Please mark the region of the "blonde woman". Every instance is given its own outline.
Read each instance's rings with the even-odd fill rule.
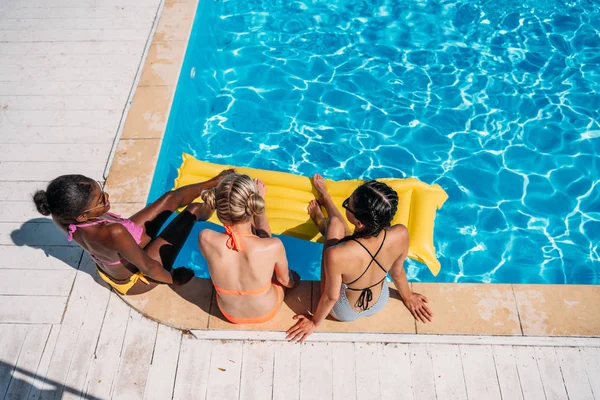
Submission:
[[[216,290],[217,305],[227,320],[236,324],[261,323],[268,321],[275,316],[283,300],[284,288],[292,288],[299,284],[299,275],[290,273],[284,247],[280,239],[271,237],[271,233],[265,213],[264,195],[266,188],[261,180],[252,180],[248,175],[232,174],[225,177],[215,188],[202,192],[202,198],[207,205],[216,210],[219,219],[225,227],[224,233],[206,229],[199,233],[199,241],[200,251],[207,260],[210,277]]]

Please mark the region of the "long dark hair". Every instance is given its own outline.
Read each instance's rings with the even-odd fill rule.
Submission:
[[[390,226],[398,207],[398,193],[386,184],[375,180],[371,180],[363,184],[356,189],[352,195],[354,200],[353,210],[354,216],[366,227],[359,232],[354,232],[348,239],[366,238],[376,236],[384,229]]]
[[[37,209],[42,215],[53,215],[64,221],[73,221],[86,210],[91,200],[91,196],[93,192],[96,182],[89,178],[82,175],[64,175],[58,177],[49,183],[47,189],[38,191],[34,194],[33,199]]]

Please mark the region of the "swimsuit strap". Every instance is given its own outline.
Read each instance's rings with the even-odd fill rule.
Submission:
[[[68,241],[72,241],[74,232],[79,228],[80,228],[97,225],[104,222],[111,222],[110,220],[104,219],[98,219],[91,222],[78,224],[69,224],[67,229]]]
[[[235,290],[224,289],[220,287],[213,282],[213,285],[218,293],[223,294],[241,296],[260,294],[264,293],[270,289],[273,282],[269,281],[262,287],[257,289],[245,291],[241,291]]]
[[[383,283],[386,277],[388,272],[376,259],[377,256],[380,252],[384,244],[386,239],[387,231],[384,230],[384,237],[380,246],[374,256],[359,240],[353,239],[353,240],[363,247],[372,258],[367,267],[364,271],[358,278],[351,282],[345,285],[347,290],[356,291],[362,291],[354,305],[364,311],[365,311],[369,308],[369,304],[372,300],[373,296],[371,288]],[[359,280],[369,269],[374,261],[386,274],[381,280],[374,284],[365,288],[360,289],[347,287],[352,284]]]
[[[380,246],[375,255],[374,255],[360,242],[356,239],[352,239],[367,251],[367,253],[371,256],[371,260],[368,265],[367,267],[360,276],[351,282],[350,282],[345,285],[350,285],[354,283],[360,279],[369,269],[373,262],[375,262],[387,275],[388,271],[375,259],[380,252],[385,242],[387,233],[384,229],[384,237]]]
[[[253,234],[241,234],[233,231],[232,226],[228,225],[224,225],[225,229],[225,233],[228,237],[226,244],[227,248],[240,252],[242,250],[242,246],[239,237],[246,237],[257,236]]]

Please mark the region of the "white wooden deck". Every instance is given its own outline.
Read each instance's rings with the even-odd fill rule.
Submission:
[[[549,346],[477,345],[443,343],[316,342],[299,345],[276,341],[201,340],[141,317],[95,279],[92,263],[45,219],[36,213],[30,199],[33,192],[61,173],[82,173],[101,180],[114,142],[161,0],[1,0],[0,5],[0,399],[118,398],[123,399],[387,399],[587,399],[600,398],[600,348],[592,346],[565,347],[554,341]]]

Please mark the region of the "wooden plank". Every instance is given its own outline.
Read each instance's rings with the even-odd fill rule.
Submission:
[[[147,38],[149,33],[147,29],[112,29],[108,30],[98,29],[63,29],[59,30],[55,29],[48,29],[16,30],[2,29],[0,32],[0,41],[5,42],[38,42],[42,41],[53,42],[74,42],[72,41],[84,42],[98,40],[124,42],[137,42],[143,45]]]
[[[0,95],[0,105],[15,110],[111,110],[119,110],[125,108],[127,97],[125,92],[122,96],[111,96],[107,95],[101,96],[84,95],[62,96],[26,95],[12,96]],[[36,56],[40,58],[45,56]]]
[[[49,69],[42,69],[35,67],[22,68],[16,67],[6,67],[0,66],[0,73],[3,77],[3,81],[12,82],[36,82],[53,81],[60,82],[68,80],[71,76],[73,81],[89,81],[92,76],[94,80],[103,81],[122,81],[124,85],[126,81],[132,81],[135,76],[135,70],[133,67],[125,69],[114,67],[104,69],[100,67],[80,68],[64,67],[60,67]],[[6,128],[12,124],[16,125],[49,126],[56,126],[59,124],[56,119],[51,119],[47,111],[40,110],[38,111],[13,111],[9,109],[3,110],[3,118],[7,121],[0,120],[0,127]],[[90,111],[94,116],[94,120],[102,121],[100,116],[107,113],[107,110]],[[70,111],[64,110],[59,113],[76,113],[79,111]],[[35,118],[37,116],[39,121],[27,118]],[[90,126],[80,121],[83,126]],[[66,125],[73,126],[71,123]]]
[[[4,398],[6,400],[14,400],[26,398],[34,381],[34,376],[40,361],[52,327],[51,325],[30,325],[13,373],[13,377]]]
[[[94,127],[71,127],[67,126],[63,127],[56,126],[40,127],[13,126],[0,137],[0,144],[13,143],[22,143],[24,135],[30,140],[39,143],[76,143],[97,144],[112,143],[115,137],[115,128],[111,126],[102,128]],[[49,181],[55,177],[44,180]],[[36,181],[32,179],[28,181]]]
[[[86,306],[85,317],[82,323],[77,340],[73,345],[73,353],[66,378],[70,390],[62,395],[62,399],[66,400],[74,398],[79,398],[84,394],[88,383],[87,376],[92,366],[95,356],[94,352],[96,348],[99,336],[105,317],[110,295],[110,290],[107,284],[99,279],[96,281],[96,275],[94,270],[94,276],[86,274],[79,278],[86,281],[87,290],[86,294],[88,301]],[[87,256],[84,260],[87,270],[94,268],[92,261]]]
[[[17,246],[5,245],[0,247],[0,252],[3,258],[0,268],[3,269],[26,270],[68,270],[77,269],[82,256],[83,250],[78,247],[50,246],[42,246],[35,248],[25,246],[21,247]]]
[[[27,162],[36,162],[41,161],[48,162],[52,161],[59,162],[80,162],[97,163],[103,166],[106,164],[109,154],[111,148],[111,144],[96,144],[92,145],[86,144],[46,144],[24,143],[22,144],[6,144],[0,147],[0,161]],[[34,211],[35,208],[30,200],[31,207]]]
[[[299,400],[300,396],[300,355],[301,347],[295,343],[283,342],[274,342],[274,366],[273,389],[273,400]]]
[[[45,1],[41,2],[40,0],[4,0],[2,4],[2,8],[11,9],[18,9],[37,8],[41,6],[49,8],[64,8],[69,7],[92,8],[100,6],[106,7],[111,6],[126,6],[135,10],[135,9],[143,7],[149,7],[156,8],[159,3],[155,0],[147,1],[149,0],[80,0],[75,4],[66,0],[59,0]],[[132,11],[130,10],[131,14],[127,15],[137,15]]]
[[[92,272],[92,261],[86,256],[82,262],[76,277],[63,320],[53,353],[48,366],[44,382],[30,397],[33,399],[57,399],[61,397],[65,383],[67,382],[67,377],[75,349],[75,345],[79,336],[86,314],[89,297],[88,294],[91,284],[98,285],[89,279]]]
[[[327,399],[332,398],[333,393],[332,388],[332,380],[333,376],[332,365],[332,351],[331,344],[327,343],[309,343],[301,344],[301,373],[300,398],[308,400],[319,399]]]
[[[109,96],[119,98],[126,97],[130,90],[130,86],[126,85],[120,80],[114,81],[106,81],[102,82],[98,81],[84,82],[32,82],[25,85],[15,82],[5,82],[4,80],[0,86],[0,95],[7,96],[40,96],[56,96],[60,97],[67,96],[85,97],[104,96]],[[6,54],[7,57],[14,57],[14,55],[2,52],[4,43],[0,43],[0,54]],[[20,46],[30,47],[33,44],[20,44]],[[52,46],[47,44],[48,52]],[[78,56],[84,58],[88,56]]]
[[[410,350],[408,344],[389,344],[379,343],[379,380],[381,396],[381,400],[393,400],[398,399],[400,393],[403,400],[417,399],[413,396],[414,390],[411,373]]]
[[[60,323],[64,312],[67,301],[67,297],[61,296],[11,296],[0,296],[0,304],[3,304],[0,308],[0,323],[24,323],[47,324],[53,324]]]
[[[0,244],[7,245],[30,246],[35,248],[49,246],[79,246],[74,242],[68,242],[66,234],[58,229],[54,224],[42,223],[18,223],[13,222],[9,223],[0,222]]]
[[[580,353],[579,348],[575,347],[556,347],[556,354],[559,361],[569,400],[593,400],[594,398],[590,382],[598,380],[599,372],[596,370],[592,376],[588,376],[584,359]]]
[[[355,359],[358,365],[357,366],[355,375],[356,385],[356,397],[359,399],[370,399],[379,400],[381,397],[379,381],[379,370],[378,361],[379,355],[378,351],[379,349],[376,343],[355,343]],[[335,374],[338,373],[335,369]]]
[[[156,322],[147,319],[133,310],[130,315],[119,367],[113,388],[112,399],[133,399],[142,398],[144,392],[157,332],[158,326]]]
[[[104,54],[113,55],[117,54],[132,55],[142,55],[144,47],[135,42],[121,42],[117,43],[108,41],[101,41],[79,42],[71,41],[73,42],[41,42],[19,43],[0,43],[0,54],[13,55],[28,55],[39,54],[43,55],[66,54],[74,54],[84,56],[90,54]],[[71,82],[71,85],[78,83],[82,84],[91,83],[93,76],[86,82]],[[32,84],[34,89],[43,83],[54,84],[47,82],[38,82]],[[30,89],[21,89],[26,93],[30,93]],[[123,86],[123,81],[119,79],[119,86]],[[2,85],[5,85],[6,80],[2,80]],[[63,83],[69,85],[68,80]],[[13,87],[13,83],[8,86]],[[92,91],[91,94],[97,93]]]
[[[196,399],[201,400],[206,399],[206,394],[211,356],[211,351],[213,347],[213,341],[203,340],[198,340],[189,335],[183,335],[179,356],[179,360],[173,396],[173,400],[179,400]],[[218,352],[217,348],[214,353]]]
[[[33,194],[38,190],[45,190],[48,184],[48,181],[38,182],[18,182],[0,181],[0,201],[32,202]]]
[[[26,270],[0,269],[0,295],[21,295],[44,296],[68,296],[72,287],[76,272],[74,269],[66,270]]]
[[[158,331],[155,346],[144,393],[144,399],[150,400],[157,399],[155,400],[170,399],[172,396],[174,387],[182,335],[181,331],[162,324],[158,326]]]
[[[400,343],[407,344],[431,344],[435,343],[446,344],[457,344],[524,346],[569,346],[600,347],[600,338],[592,337],[551,337],[529,336],[486,336],[464,335],[437,335],[432,334],[420,335],[410,334],[334,332],[315,332],[308,338],[307,342],[360,342]],[[258,340],[285,341],[285,336],[276,331],[236,330],[227,331],[217,330],[190,330],[197,338],[207,340]]]
[[[584,347],[578,348],[584,360],[584,363],[587,375],[590,379],[589,379],[591,388],[594,395],[596,399],[600,399],[600,379],[593,379],[592,377],[596,376],[600,370],[600,348]]]
[[[535,347],[534,350],[537,364],[547,400],[568,399],[564,384],[563,379],[555,349],[551,347]]]
[[[545,395],[539,371],[535,357],[535,353],[533,347],[515,346],[514,351],[523,397],[526,400],[533,399],[531,400],[545,398]]]
[[[351,342],[343,343],[331,343],[332,371],[332,397],[334,400],[357,399],[357,388],[356,363],[355,344]],[[363,370],[361,364],[360,371]]]
[[[492,350],[501,394],[503,399],[509,399],[522,400],[523,396],[520,383],[519,382],[519,374],[517,369],[516,360],[514,354],[513,346],[492,346]]]
[[[274,372],[273,368],[274,356],[274,347],[272,342],[257,342],[249,341],[244,343],[243,350],[243,358],[240,382],[240,398],[245,399],[263,399],[272,397],[273,387],[273,378]]]
[[[246,356],[243,351],[244,347],[244,342],[238,341],[230,341],[218,344],[211,357],[206,398],[209,399],[227,399],[250,398],[259,398],[252,394],[248,397],[240,396],[240,386],[242,370],[245,364],[244,359]],[[250,364],[246,368],[261,368],[261,366],[251,364],[255,360],[250,360]]]
[[[127,326],[131,310],[130,306],[128,305],[113,292],[111,292],[106,313],[95,350],[94,357],[90,370],[87,377],[86,392],[86,396],[104,399],[109,398],[113,384],[118,368]]]
[[[411,367],[411,374],[413,385],[414,399],[427,399],[436,400],[436,391],[434,377],[434,373],[431,354],[429,344],[410,344],[409,346]]]
[[[13,201],[6,202],[4,201],[0,201],[0,222],[15,222],[22,223],[31,221],[41,223],[53,223],[52,218],[41,215],[37,210],[31,198],[30,200],[21,202]]]
[[[469,399],[496,399],[501,400],[501,396],[493,353],[491,346],[467,345],[460,345],[461,356],[467,391]]]
[[[92,111],[88,110],[13,110],[2,110],[2,119],[0,119],[0,129],[10,129],[14,126],[37,127],[47,127],[51,126],[66,127],[77,127],[104,128],[109,127],[116,128],[115,123],[119,122],[121,114],[118,110],[96,110]],[[117,75],[122,76],[123,70],[113,72]],[[81,69],[79,73],[90,72],[85,69]],[[55,68],[54,73],[62,72]],[[71,71],[63,71],[68,75]],[[0,74],[5,69],[0,68]]]
[[[447,345],[438,344],[434,345],[430,345],[430,349],[435,379],[435,387],[438,398],[447,399],[466,399],[467,395],[464,376],[462,366],[460,351],[458,345]]]
[[[28,394],[23,398],[32,399],[38,399],[40,394],[39,390],[44,384],[50,363],[57,341],[60,330],[60,325],[56,324],[51,326],[51,330],[47,340],[39,363],[36,369],[34,378]]]
[[[152,20],[157,11],[152,7],[122,6],[124,7],[106,6],[76,7],[71,6],[61,7],[49,7],[45,5],[41,7],[5,9],[0,15],[0,18],[38,18],[42,19],[61,18],[90,18],[88,17],[107,19],[114,18],[118,18],[125,15],[136,15],[140,18],[151,18]]]
[[[71,174],[81,174],[96,180],[102,179],[104,166],[99,164],[90,164],[83,162],[2,162],[0,165],[0,176],[6,179],[28,181],[51,180],[60,175]],[[11,243],[0,242],[0,244],[9,244]]]
[[[0,398],[4,398],[5,395],[10,383],[16,362],[18,359],[29,328],[27,325],[0,324],[0,336],[3,340],[0,340]],[[4,308],[4,303],[2,303]]]
[[[45,30],[52,29],[58,30],[63,29],[75,29],[79,30],[94,29],[107,29],[105,30],[132,28],[137,29],[145,29],[149,32],[151,27],[152,21],[147,19],[141,19],[129,16],[111,19],[93,18],[64,18],[46,19],[26,18],[14,19],[6,18],[2,20],[2,29],[15,30],[24,30],[41,29]],[[5,60],[0,58],[0,63]]]

